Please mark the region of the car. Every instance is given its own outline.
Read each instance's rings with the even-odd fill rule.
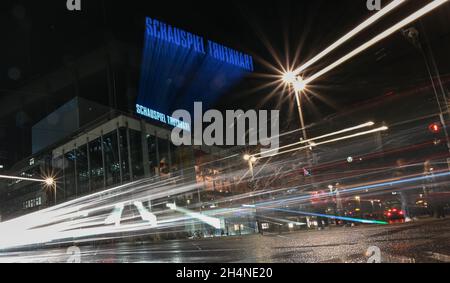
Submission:
[[[405,219],[405,212],[402,210],[397,208],[394,208],[386,210],[384,214],[386,219],[391,220],[400,220]]]

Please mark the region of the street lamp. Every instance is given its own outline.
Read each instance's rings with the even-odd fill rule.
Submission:
[[[292,85],[297,80],[297,76],[294,72],[290,71],[286,72],[285,72],[282,77],[283,82],[288,85]]]
[[[47,186],[52,186],[56,183],[55,182],[54,178],[50,177],[48,179],[47,177],[44,181]]]
[[[54,196],[54,200],[55,206],[57,203],[56,195],[57,191],[57,188],[55,179],[52,177],[48,177],[43,180],[44,184],[44,186],[52,190],[53,190]]]
[[[254,179],[254,175],[253,164],[257,162],[257,158],[254,156],[248,155],[250,154],[245,154],[243,158],[244,160],[248,162],[249,169],[251,173],[252,177],[252,179]]]
[[[22,181],[26,181],[42,183],[45,188],[50,188],[55,191],[54,192],[55,200],[55,205],[56,203],[56,195],[57,185],[56,181],[54,177],[47,177],[43,179],[32,178],[19,176],[0,175],[0,179],[18,180]]]
[[[298,75],[298,73],[291,71],[286,71],[282,76],[282,80],[285,84],[289,86],[289,88],[292,87],[295,93],[296,100],[298,113],[299,115],[300,122],[300,126],[302,130],[303,140],[307,140],[307,134],[306,132],[304,120],[302,107],[301,100],[301,96],[302,92],[304,92],[307,86],[306,82],[305,81],[302,76]],[[307,155],[308,161],[309,159],[309,153],[308,151]]]
[[[295,93],[298,111],[299,116],[300,120],[300,125],[302,129],[303,137],[304,140],[307,140],[307,136],[305,126],[302,107],[301,102],[301,93],[304,92],[307,86],[304,80],[300,75],[296,75],[294,72],[290,71],[283,73],[282,79],[284,83],[293,88]]]
[[[294,82],[292,84],[293,87],[295,92],[301,92],[305,90],[306,86],[306,84],[301,76],[298,76]]]
[[[308,140],[305,124],[301,100],[301,95],[306,89],[307,85],[302,76],[298,75],[292,71],[284,72],[283,78],[283,82],[287,84],[294,89],[296,100],[298,113],[300,122],[300,126],[302,131],[303,140]],[[306,156],[308,164],[311,168],[310,151],[306,150]],[[312,150],[312,147],[309,148]]]

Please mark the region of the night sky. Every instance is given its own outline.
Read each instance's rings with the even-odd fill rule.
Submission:
[[[293,99],[286,93],[279,91],[273,94],[274,86],[260,87],[274,80],[269,76],[275,74],[269,65],[279,69],[277,57],[285,67],[289,63],[297,66],[318,53],[372,14],[366,7],[366,0],[301,0],[253,1],[249,0],[229,1],[170,1],[139,1],[135,0],[119,1],[84,0],[81,13],[66,11],[65,1],[48,0],[36,1],[2,0],[0,6],[0,118],[0,161],[10,165],[31,153],[31,126],[70,99],[73,93],[63,92],[54,93],[39,89],[25,88],[33,81],[76,64],[77,59],[88,54],[113,40],[140,51],[144,40],[145,16],[152,17],[253,55],[256,62],[256,71],[223,97],[217,107],[221,109],[252,108],[277,108],[286,113],[282,118],[286,129],[296,127],[297,115],[292,111]],[[399,32],[315,82],[310,90],[321,97],[311,95],[305,115],[308,121],[317,121],[333,115],[344,115],[356,105],[371,104],[406,93],[417,88],[429,86],[429,77],[420,51]],[[450,73],[450,5],[446,5],[413,24],[420,33],[420,39],[432,52],[448,92]],[[430,1],[414,0],[391,15],[306,71],[304,75],[312,74],[406,16],[414,9]],[[97,102],[107,103],[108,99],[101,90],[105,88],[103,81],[92,80],[82,96]],[[395,102],[401,105],[413,103],[414,99],[406,97]],[[136,81],[129,79],[127,88],[137,88]],[[407,111],[403,105],[399,111]],[[297,49],[299,54],[294,62]],[[429,108],[430,113],[437,111]]]

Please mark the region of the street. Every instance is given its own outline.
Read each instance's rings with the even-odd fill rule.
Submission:
[[[370,247],[378,247],[381,252],[381,263],[429,263],[450,262],[450,246],[448,242],[450,235],[450,219],[441,220],[425,219],[414,223],[376,226],[342,227],[319,231],[309,231],[283,234],[255,235],[240,237],[207,239],[203,240],[166,241],[155,243],[120,243],[112,245],[90,246],[80,246],[81,253],[80,262],[85,263],[115,263],[119,262],[146,263],[204,263],[208,262],[219,263],[366,263],[370,256],[366,254]],[[66,262],[70,259],[65,249],[50,249],[26,252],[6,253],[0,254],[0,262]]]

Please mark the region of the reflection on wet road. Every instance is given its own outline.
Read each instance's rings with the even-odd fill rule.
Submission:
[[[367,262],[370,255],[366,254],[370,247],[378,247],[381,252],[381,262],[449,262],[450,256],[450,219],[442,220],[434,220],[428,219],[413,223],[384,226],[364,226],[349,228],[331,228],[331,230],[298,232],[289,234],[256,235],[243,237],[207,239],[203,240],[169,241],[154,243],[141,242],[137,243],[121,243],[83,246],[79,246],[81,251],[80,262],[112,263],[117,262],[148,262],[189,263],[217,262],[234,263],[297,263],[342,262]],[[32,251],[13,252],[0,254],[0,262],[66,262],[71,259],[64,248],[51,248]]]

